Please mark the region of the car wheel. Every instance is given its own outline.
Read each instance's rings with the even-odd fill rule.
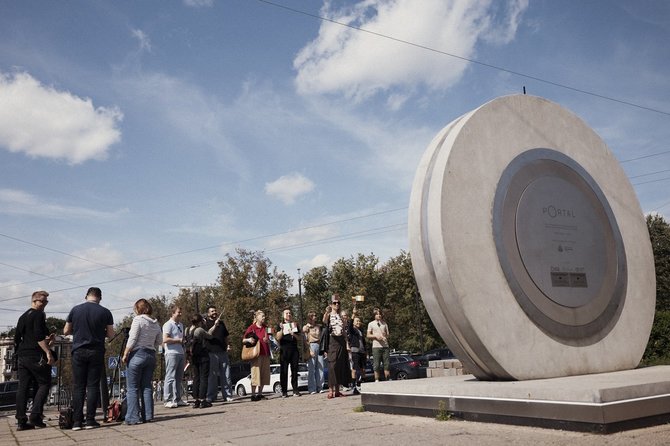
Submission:
[[[236,392],[237,396],[246,396],[246,391],[243,385],[238,385],[236,389]]]
[[[278,382],[274,384],[273,388],[273,392],[276,394],[281,394],[282,392],[282,390],[281,383]]]
[[[400,371],[396,374],[396,378],[394,379],[401,380],[408,379],[408,374],[404,371]]]

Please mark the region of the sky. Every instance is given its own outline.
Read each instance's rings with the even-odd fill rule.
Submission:
[[[462,1],[458,0],[271,0],[72,0],[68,1],[0,0],[0,331],[11,327],[29,306],[31,292],[41,289],[51,292],[47,315],[64,318],[72,306],[83,301],[88,286],[99,286],[117,322],[130,313],[137,298],[177,294],[180,286],[213,284],[217,279],[218,262],[237,248],[264,252],[277,268],[297,280],[298,273],[361,253],[376,255],[383,262],[407,250],[407,211],[413,177],[421,156],[435,134],[454,119],[501,95],[526,93],[547,98],[574,112],[598,133],[621,162],[639,198],[643,212],[670,215],[670,1],[569,0]]]

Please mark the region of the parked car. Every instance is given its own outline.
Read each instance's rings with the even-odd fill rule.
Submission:
[[[16,397],[18,389],[18,381],[8,381],[4,382],[0,382],[0,410],[16,410]]]
[[[280,394],[282,393],[282,389],[280,381],[280,364],[272,364],[270,367],[270,389],[275,393]],[[244,396],[251,393],[251,375],[249,374],[248,376],[239,380],[235,385],[235,393],[239,396]],[[298,369],[298,385],[299,389],[307,388],[308,384],[308,372],[307,365],[303,363],[300,363]],[[286,392],[292,391],[291,378],[291,369],[289,368],[288,384]]]
[[[443,347],[444,348],[439,348],[426,351],[423,356],[426,361],[446,359],[451,359],[456,358],[449,348]]]
[[[249,375],[250,373],[251,366],[249,362],[239,362],[230,365],[230,381],[233,388],[234,389],[237,382],[241,379]]]
[[[398,380],[420,378],[426,377],[426,367],[421,360],[410,355],[403,354],[399,355],[390,355],[390,365],[389,370],[391,379]]]

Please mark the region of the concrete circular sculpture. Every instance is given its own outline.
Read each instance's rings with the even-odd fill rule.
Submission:
[[[498,98],[448,124],[431,142],[417,170],[410,203],[409,238],[414,271],[424,303],[440,335],[469,370],[480,379],[533,379],[624,370],[636,367],[644,351],[653,320],[655,304],[655,272],[649,237],[637,198],[622,168],[597,134],[571,112],[545,99],[523,95]]]

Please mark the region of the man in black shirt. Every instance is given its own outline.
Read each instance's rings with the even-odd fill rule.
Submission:
[[[283,312],[283,321],[276,330],[276,337],[280,345],[280,383],[282,387],[282,397],[287,397],[288,372],[289,364],[291,368],[291,383],[294,396],[300,396],[298,389],[298,372],[299,354],[298,345],[301,335],[296,323],[292,319],[291,309],[285,309]]]
[[[67,317],[64,331],[65,335],[73,334],[72,353],[72,367],[74,384],[73,399],[73,431],[95,428],[101,426],[94,420],[100,394],[100,381],[104,365],[105,337],[110,338],[114,337],[113,317],[110,311],[99,304],[102,294],[100,288],[92,287],[88,289],[85,302],[74,307]],[[87,411],[85,419],[83,414],[84,398],[85,394]]]
[[[43,310],[48,302],[47,298],[49,294],[45,291],[37,291],[32,294],[31,308],[20,316],[17,325],[15,339],[15,345],[18,356],[18,371],[19,385],[16,400],[16,408],[17,430],[25,430],[46,427],[42,419],[43,408],[48,394],[51,382],[51,367],[56,361],[49,347],[53,342],[54,334],[49,335],[46,323],[46,316]],[[36,381],[38,386],[37,391],[33,399],[33,404],[29,420],[26,414],[28,386],[32,380]]]
[[[221,389],[223,401],[232,401],[232,388],[230,380],[230,364],[228,352],[228,339],[229,333],[222,318],[223,314],[218,312],[214,305],[209,305],[207,309],[207,316],[204,323],[204,329],[209,331],[213,327],[215,328],[211,333],[213,337],[207,341],[210,360],[210,365],[208,381],[207,401],[211,403],[217,398],[219,385]]]

